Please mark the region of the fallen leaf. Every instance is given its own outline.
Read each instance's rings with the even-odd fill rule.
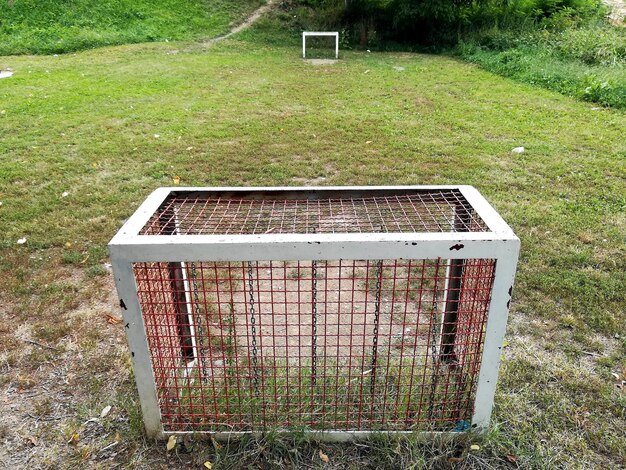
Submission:
[[[111,405],[107,405],[106,407],[102,409],[100,416],[101,418],[105,418],[109,413],[111,410]]]
[[[213,445],[216,450],[218,450],[222,448],[222,445],[218,442],[217,441],[213,436],[211,436],[211,440]]]
[[[190,146],[185,150],[189,151],[193,149],[193,146]]]
[[[115,436],[115,440],[116,442],[120,442],[121,440],[121,436],[119,432],[116,432]]]
[[[319,452],[319,456],[321,460],[325,463],[327,463],[329,462],[329,458],[320,448]]]
[[[515,455],[511,454],[507,454],[506,456],[506,460],[511,463],[516,463],[517,461],[517,459]]]
[[[64,198],[68,196],[69,194],[69,192],[65,191],[61,194],[62,199],[63,198]]]
[[[80,439],[79,435],[77,433],[73,433],[68,443],[68,444],[75,445],[73,446],[77,445]]]
[[[510,343],[509,342],[505,340],[504,342],[503,340],[502,347],[503,348],[504,348],[508,347]]]
[[[366,141],[366,144],[370,144],[374,141]]]
[[[121,317],[117,317],[113,315],[109,314],[105,314],[105,316],[104,316],[108,324],[116,325],[122,323],[123,319]]]
[[[27,436],[26,439],[30,444],[32,447],[37,446],[38,442],[38,439],[34,436]]]
[[[176,445],[177,440],[175,435],[171,435],[168,440],[167,444],[166,445],[166,449],[168,452],[172,450]]]
[[[474,444],[470,446],[470,449],[475,451],[480,450],[480,446],[476,444]]]
[[[21,238],[17,240],[17,244],[21,245],[26,243],[26,238],[24,237],[25,238]]]
[[[66,242],[64,246],[66,247],[64,248],[69,248],[73,245],[72,244],[71,242]]]
[[[617,373],[613,373],[612,371],[611,375],[617,380],[619,380],[620,377],[619,376]]]
[[[154,134],[154,138],[159,138],[160,136],[160,134]]]
[[[178,185],[180,184],[181,178],[179,176],[175,176],[172,178],[173,184]]]
[[[452,457],[448,458],[448,463],[452,465],[459,463],[463,461],[463,458],[461,457]]]
[[[213,466],[211,462],[209,461],[205,461],[203,465],[208,469],[209,469],[209,470],[213,468]]]

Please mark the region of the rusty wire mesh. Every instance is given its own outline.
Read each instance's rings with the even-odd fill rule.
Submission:
[[[460,270],[450,269],[451,260],[436,260],[212,262],[134,263],[134,272],[151,358],[164,431],[255,431],[279,428],[329,430],[455,430],[471,419],[484,333],[495,268],[495,260],[465,259]],[[452,298],[456,299],[454,325],[444,324],[444,313]],[[443,331],[453,338],[446,354],[442,354]],[[455,271],[461,279],[450,279]]]
[[[147,223],[140,234],[161,235],[181,234],[186,235],[295,233],[376,233],[399,232],[407,233],[428,232],[467,232],[486,231],[487,227],[458,189],[421,191],[409,194],[357,197],[333,197],[306,199],[302,196],[284,197],[265,195],[262,199],[231,194],[221,197],[204,193],[184,193],[169,196],[160,209]],[[461,212],[463,217],[454,217]]]

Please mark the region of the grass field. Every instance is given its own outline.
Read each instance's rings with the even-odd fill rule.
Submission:
[[[231,23],[236,21],[262,3],[260,0],[127,0],[107,1],[85,0],[72,1],[64,0],[10,0],[0,2],[0,55],[33,53],[38,54],[62,53],[108,45],[157,41],[206,38],[227,32]]]
[[[570,18],[560,28],[530,22],[525,27],[519,26],[508,30],[495,28],[482,31],[468,37],[456,50],[464,59],[478,64],[487,70],[530,84],[544,87],[583,100],[626,110],[626,28],[611,25],[605,18],[591,18],[577,24]]]
[[[0,353],[0,461],[10,468],[199,468],[208,459],[218,468],[622,468],[626,459],[625,417],[626,287],[626,113],[600,108],[551,92],[510,81],[451,58],[414,54],[345,52],[337,65],[312,65],[299,59],[298,34],[272,19],[208,49],[193,43],[165,43],[122,46],[53,57],[0,57],[0,66],[12,67],[15,76],[0,80]],[[219,444],[214,442],[185,440],[167,454],[164,443],[147,442],[142,436],[140,413],[106,256],[106,243],[150,191],[180,178],[180,185],[473,184],[491,201],[522,239],[522,251],[491,433],[450,442],[379,437],[357,446],[320,444],[297,435]],[[526,148],[523,154],[510,153],[518,145]],[[108,404],[113,408],[104,418],[99,415]]]

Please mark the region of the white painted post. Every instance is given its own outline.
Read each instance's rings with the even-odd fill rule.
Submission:
[[[506,241],[509,254],[497,258],[494,282],[492,288],[492,297],[488,315],[480,370],[476,392],[474,412],[472,419],[472,428],[477,432],[482,433],[488,429],[493,406],[502,352],[502,346],[506,328],[513,284],[517,265],[520,244],[519,239]]]
[[[110,253],[114,270],[115,282],[120,301],[120,306],[129,347],[131,354],[131,360],[140,402],[146,435],[150,438],[160,438],[163,434],[160,409],[157,395],[156,386],[145,329],[144,323],[137,295],[137,289],[131,261],[115,247],[110,247]]]
[[[339,32],[335,33],[336,45],[336,59],[338,59],[339,45]]]
[[[306,58],[306,32],[303,32],[302,35],[302,46],[303,52],[302,50],[303,55],[303,59]]]

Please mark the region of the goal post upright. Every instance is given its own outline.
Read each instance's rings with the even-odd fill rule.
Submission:
[[[302,55],[303,59],[306,59],[306,37],[334,37],[335,41],[335,59],[338,59],[339,51],[339,32],[322,32],[316,31],[318,32],[302,31]]]

